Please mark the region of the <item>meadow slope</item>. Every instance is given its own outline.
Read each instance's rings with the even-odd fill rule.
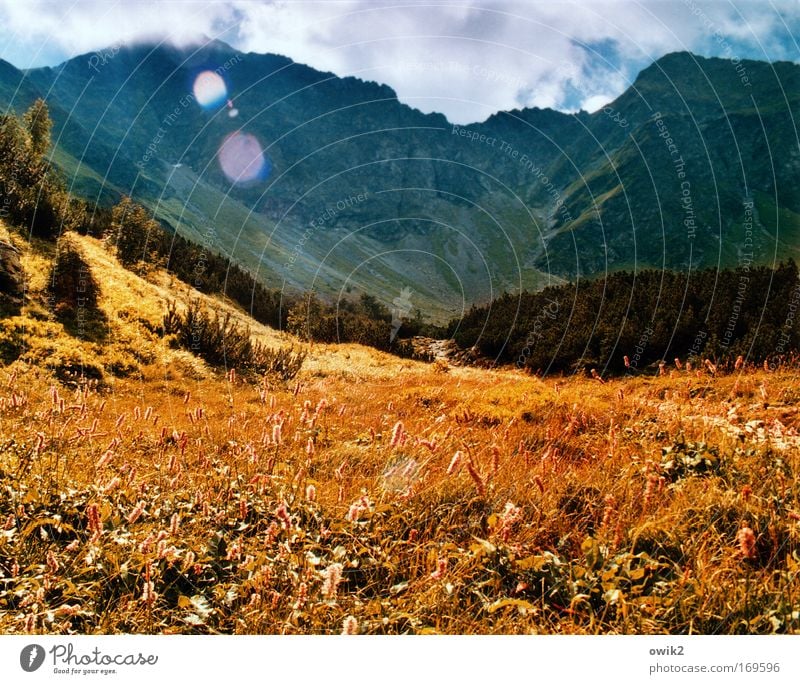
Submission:
[[[797,368],[768,371],[746,366],[730,375],[674,368],[665,376],[600,381],[579,377],[537,378],[514,371],[451,367],[403,360],[355,345],[313,345],[300,374],[288,383],[210,367],[159,332],[168,302],[199,298],[205,306],[230,312],[268,346],[301,345],[286,335],[257,325],[225,301],[203,297],[155,269],[140,277],[121,268],[100,241],[72,235],[99,285],[103,330],[75,336],[52,316],[45,301],[54,246],[11,236],[22,250],[29,281],[23,313],[0,320],[0,621],[1,633],[797,633],[800,629],[800,506]]]

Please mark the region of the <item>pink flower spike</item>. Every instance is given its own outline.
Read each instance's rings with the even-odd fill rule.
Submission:
[[[358,622],[356,618],[352,616],[347,616],[343,622],[343,628],[341,634],[344,635],[354,635],[358,634]]]
[[[402,439],[404,431],[404,426],[402,421],[398,421],[394,426],[392,431],[391,446],[394,447],[398,446]]]

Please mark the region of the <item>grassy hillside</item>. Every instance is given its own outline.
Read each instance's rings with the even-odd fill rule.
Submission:
[[[76,335],[56,319],[46,302],[54,245],[13,237],[29,277],[26,305],[19,316],[0,320],[0,505],[0,630],[4,633],[666,633],[799,632],[800,500],[796,368],[768,371],[746,367],[728,376],[676,368],[664,375],[603,383],[580,377],[538,379],[521,373],[419,364],[355,345],[313,346],[298,378],[288,383],[210,367],[159,333],[169,301],[187,302],[189,289],[158,270],[143,279],[123,269],[98,240],[70,235],[98,284],[103,327]],[[300,343],[246,319],[226,302],[191,293],[205,305],[232,314],[270,347]]]

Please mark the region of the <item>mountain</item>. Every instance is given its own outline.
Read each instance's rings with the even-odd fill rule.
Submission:
[[[763,263],[800,254],[800,139],[797,132],[800,68],[796,64],[706,59],[687,53],[669,54],[650,65],[620,97],[598,112],[569,114],[536,108],[502,112],[474,125],[455,126],[439,114],[424,114],[402,103],[388,86],[321,72],[276,55],[241,53],[216,40],[199,47],[183,48],[153,44],[111,48],[72,59],[56,67],[22,71],[0,62],[0,106],[21,111],[37,96],[46,97],[54,120],[55,158],[74,192],[104,204],[130,193],[178,232],[241,263],[269,285],[294,290],[314,289],[332,299],[367,290],[388,306],[405,290],[411,307],[436,322],[455,317],[474,302],[487,302],[500,292],[530,289],[614,270],[650,267],[681,269]]]

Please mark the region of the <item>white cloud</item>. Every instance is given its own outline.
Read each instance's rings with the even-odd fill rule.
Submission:
[[[398,3],[351,0],[336,2],[254,2],[249,0],[157,2],[108,2],[81,0],[71,3],[0,0],[0,21],[5,24],[5,43],[0,42],[0,55],[22,67],[43,62],[53,54],[70,55],[104,48],[111,44],[164,36],[180,44],[202,36],[221,37],[241,50],[279,53],[322,70],[389,83],[401,100],[424,111],[440,111],[459,124],[484,119],[497,110],[533,106],[573,109],[579,106],[596,108],[623,91],[640,68],[666,52],[685,49],[726,56],[725,50],[745,50],[744,58],[797,57],[797,46],[789,32],[800,28],[797,3],[717,2],[708,0],[540,2],[505,0],[435,4],[424,0]]]

